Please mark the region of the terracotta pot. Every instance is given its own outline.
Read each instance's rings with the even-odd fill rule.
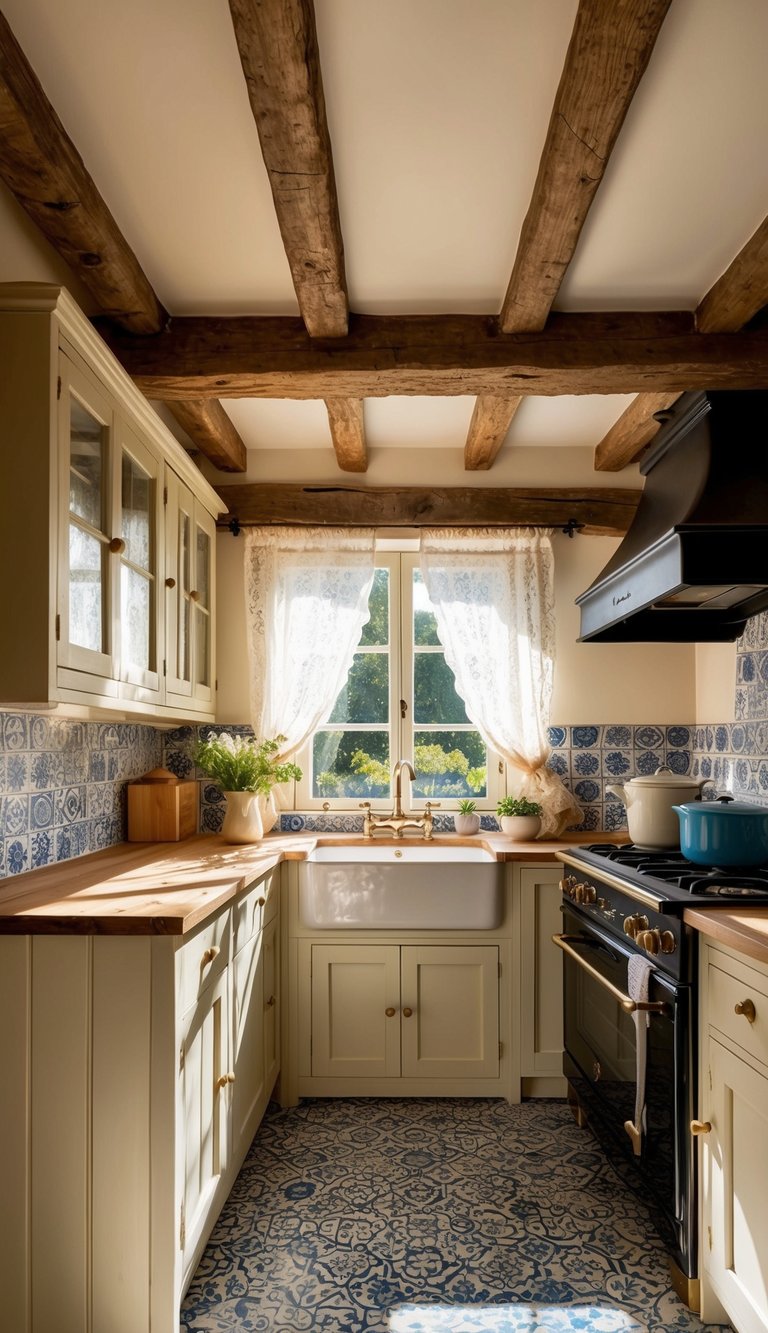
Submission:
[[[221,832],[222,838],[228,842],[238,844],[258,843],[263,835],[263,826],[258,794],[252,792],[237,791],[223,793],[226,798],[226,810]]]

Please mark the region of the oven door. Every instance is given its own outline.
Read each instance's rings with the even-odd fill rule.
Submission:
[[[692,1276],[694,1199],[693,1153],[688,1128],[692,1111],[691,990],[654,969],[649,980],[649,1004],[646,1031],[645,1109],[639,1143],[626,1126],[635,1124],[637,1080],[637,1030],[628,994],[628,962],[633,950],[600,929],[591,919],[568,906],[563,907],[564,930],[558,942],[563,946],[564,982],[565,1074],[593,1129],[614,1161],[630,1162],[633,1174],[641,1179],[644,1191],[650,1191],[671,1228],[668,1236],[683,1271]]]

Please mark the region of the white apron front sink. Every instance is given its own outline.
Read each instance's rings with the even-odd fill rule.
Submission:
[[[490,930],[500,925],[503,913],[502,890],[503,867],[485,850],[477,847],[393,843],[364,846],[318,846],[299,867],[299,914],[303,925],[324,929],[447,929]]]

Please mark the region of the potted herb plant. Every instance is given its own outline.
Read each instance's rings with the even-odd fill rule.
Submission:
[[[495,811],[499,818],[502,832],[517,841],[525,841],[535,839],[540,832],[542,808],[540,804],[526,799],[508,796],[499,800]]]
[[[257,843],[264,833],[259,797],[268,798],[274,785],[302,777],[301,770],[293,763],[276,759],[280,745],[286,738],[282,735],[262,741],[229,734],[209,732],[207,739],[199,741],[193,752],[194,762],[204,774],[220,787],[227,800],[225,816],[221,834],[226,841],[234,843]]]
[[[458,811],[454,817],[454,825],[456,833],[464,836],[477,834],[480,827],[480,817],[476,812],[476,801],[469,799],[464,799],[459,802]]]

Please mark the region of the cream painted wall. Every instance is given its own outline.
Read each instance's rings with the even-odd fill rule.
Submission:
[[[584,537],[569,538],[557,533],[554,539],[557,634],[557,657],[552,722],[566,724],[621,722],[634,723],[668,723],[693,721],[695,702],[695,648],[691,645],[620,645],[578,644],[578,612],[573,599],[593,581],[616,547],[615,539]],[[244,540],[221,532],[217,540],[218,580],[218,670],[217,719],[224,723],[249,721],[247,657],[243,579]]]
[[[696,707],[695,720],[699,723],[727,723],[734,720],[736,665],[736,643],[723,644],[696,644]]]

